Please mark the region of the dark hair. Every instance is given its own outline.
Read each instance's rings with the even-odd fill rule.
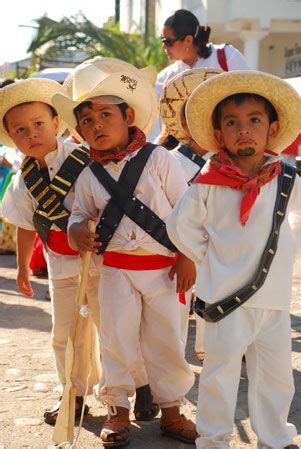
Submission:
[[[264,105],[265,111],[268,113],[269,123],[271,123],[278,120],[278,115],[273,105],[264,97],[260,95],[252,93],[237,93],[225,98],[225,99],[218,103],[213,112],[212,117],[212,122],[214,129],[220,129],[221,123],[221,116],[222,108],[231,102],[238,106],[247,100],[253,100]]]
[[[81,103],[74,109],[74,113],[77,119],[78,120],[83,109],[86,107],[90,109],[92,109],[92,102],[90,101],[86,101],[82,103]],[[125,102],[121,103],[115,105],[118,106],[124,119],[126,118],[126,111],[128,107],[128,104]]]
[[[5,79],[1,82],[0,83],[0,88],[2,88],[8,85],[15,83],[16,82],[12,79],[8,79],[10,78],[6,79]]]
[[[198,48],[198,53],[200,57],[204,58],[208,58],[212,52],[212,48],[210,44],[208,44],[211,29],[208,25],[201,26],[197,18],[194,14],[187,10],[183,9],[178,9],[172,16],[168,17],[164,24],[165,27],[171,28],[176,38],[183,40],[186,36],[191,35],[193,38],[193,42]]]
[[[50,112],[52,116],[52,118],[56,117],[58,114],[53,106],[47,103],[41,102],[42,103],[46,105],[49,109]],[[8,133],[8,126],[6,118],[6,114],[10,111],[7,111],[4,116],[3,119],[3,123],[4,127]],[[11,108],[12,109],[15,107],[23,105],[30,104],[38,102],[39,101],[32,101],[28,102],[20,103]],[[11,84],[13,83],[8,83]]]

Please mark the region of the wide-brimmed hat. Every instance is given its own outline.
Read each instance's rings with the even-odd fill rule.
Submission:
[[[133,125],[139,127],[146,135],[151,130],[155,121],[158,107],[155,92],[153,86],[150,81],[152,70],[137,69],[133,66],[127,63],[111,58],[95,58],[92,61],[83,63],[75,69],[73,73],[67,78],[63,86],[63,93],[58,94],[53,97],[53,104],[63,119],[71,129],[75,129],[77,125],[74,109],[81,103],[90,100],[94,97],[111,96],[120,98],[135,110],[135,117]]]
[[[181,142],[189,145],[192,139],[187,129],[183,125],[183,116],[186,103],[193,90],[203,82],[211,77],[222,73],[221,70],[213,68],[194,68],[183,72],[175,77],[164,87],[160,99],[160,114],[163,122],[166,127],[167,132]]]
[[[251,93],[259,95],[267,99],[274,107],[278,115],[279,125],[279,130],[276,136],[269,138],[266,149],[276,153],[279,153],[289,146],[296,137],[300,131],[301,125],[301,100],[297,92],[287,83],[283,80],[273,75],[267,73],[256,71],[233,71],[223,73],[206,81],[194,90],[189,99],[186,106],[186,119],[191,134],[194,140],[202,147],[210,151],[217,152],[220,148],[217,141],[214,136],[214,130],[212,120],[212,115],[216,105],[226,98],[234,94],[241,93]]]
[[[13,141],[9,136],[5,128],[3,120],[6,113],[14,107],[23,103],[34,102],[41,102],[52,106],[52,96],[56,93],[62,91],[62,87],[58,82],[48,79],[37,78],[31,79],[21,80],[0,89],[0,143],[7,146],[16,147]],[[66,128],[66,125],[63,121],[59,119],[59,129],[57,135],[62,135]]]

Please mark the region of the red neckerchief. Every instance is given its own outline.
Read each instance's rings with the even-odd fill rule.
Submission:
[[[123,159],[126,155],[135,151],[139,149],[145,145],[146,141],[146,137],[144,133],[139,128],[135,127],[129,127],[129,143],[127,147],[123,149],[116,148],[108,150],[97,150],[90,148],[89,154],[91,159],[103,165],[107,164],[111,161],[119,161]]]
[[[229,187],[235,189],[240,190],[245,193],[240,206],[240,220],[243,226],[245,225],[249,217],[252,208],[260,191],[260,187],[266,184],[279,174],[281,170],[281,162],[278,161],[264,165],[256,176],[250,178],[249,175],[235,165],[229,155],[222,149],[218,154],[213,156],[208,164],[203,168],[201,173],[195,178],[194,183],[198,183]]]

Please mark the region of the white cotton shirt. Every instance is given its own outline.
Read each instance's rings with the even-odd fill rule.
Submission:
[[[8,222],[13,224],[18,227],[28,230],[34,231],[33,216],[38,203],[29,192],[25,184],[20,169],[13,178],[6,192],[2,202],[2,212],[3,216]],[[65,255],[61,255],[52,251],[47,248],[47,261],[49,276],[52,279],[62,279],[79,274],[81,259],[79,256]],[[50,152],[45,156],[45,160],[51,180],[56,174],[67,157],[78,145],[70,141],[63,143],[61,139],[57,139],[57,150]],[[70,212],[74,200],[74,185],[64,199],[64,205]],[[54,225],[52,225],[51,230],[60,230]],[[91,274],[93,274],[94,268]]]
[[[223,70],[218,61],[217,51],[220,46],[212,44],[212,54],[207,58],[202,58],[198,57],[192,67],[181,60],[178,60],[165,68],[158,74],[155,89],[159,101],[163,89],[167,83],[171,81],[172,79],[186,70],[197,68],[209,67]],[[226,58],[229,71],[236,70],[249,70],[248,66],[244,57],[236,48],[231,45],[226,45],[225,50]],[[154,142],[159,135],[162,127],[160,118],[158,116],[157,120],[152,130],[148,136],[148,141]]]
[[[252,279],[258,267],[271,230],[273,213],[277,190],[277,177],[262,187],[253,207],[246,225],[242,226],[239,216],[240,206],[243,195],[241,191],[226,187],[201,184],[193,184],[178,203],[167,220],[167,228],[169,237],[179,250],[194,261],[198,265],[196,285],[196,293],[198,297],[210,304],[223,299],[237,290],[247,285]],[[300,213],[301,205],[301,179],[297,176],[290,199],[286,215],[281,227],[277,251],[264,284],[243,306],[270,309],[289,310],[292,290],[292,280],[294,256],[294,242],[289,217]]]
[[[180,164],[185,174],[185,178],[187,183],[189,183],[196,175],[200,170],[200,166],[184,155],[175,148],[176,149],[170,151],[170,153]],[[201,156],[199,157],[201,157],[206,161],[214,154],[210,152],[207,152],[207,153]]]
[[[135,189],[134,195],[165,221],[175,204],[183,194],[187,188],[184,174],[178,162],[169,153],[165,148],[158,146],[152,152],[146,164]],[[109,194],[96,178],[89,167],[85,167],[78,179],[75,190],[75,199],[69,221],[69,228],[74,223],[79,222],[88,217],[100,217],[110,198]],[[156,241],[129,218],[124,215],[115,232],[107,248],[108,251],[132,251],[141,248],[154,254],[169,256],[173,253]],[[104,166],[113,179],[117,181],[127,161],[136,155],[139,150],[129,154],[122,160],[117,163],[110,162]]]

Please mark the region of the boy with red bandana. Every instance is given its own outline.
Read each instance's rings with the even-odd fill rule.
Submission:
[[[134,395],[135,387],[133,373],[140,346],[154,400],[162,409],[161,429],[164,434],[193,444],[196,438],[195,425],[180,414],[181,400],[193,385],[193,375],[184,358],[184,350],[180,332],[180,317],[176,291],[185,291],[194,283],[194,264],[181,254],[175,263],[174,256],[175,248],[168,239],[165,228],[165,219],[186,188],[186,183],[181,168],[165,149],[146,143],[145,135],[151,127],[156,115],[156,99],[151,85],[136,73],[124,69],[111,73],[87,63],[73,76],[73,88],[69,96],[60,94],[53,96],[53,102],[62,118],[88,142],[93,163],[83,171],[76,188],[74,206],[69,223],[69,239],[73,246],[83,250],[91,250],[103,254],[103,263],[99,288],[100,320],[100,336],[103,372],[99,388],[99,399],[108,406],[108,417],[102,428],[100,438],[104,447],[120,447],[128,444],[130,426],[128,397]],[[87,219],[98,216],[96,234],[91,234],[86,227]],[[173,278],[177,273],[177,288]]]
[[[252,426],[258,437],[258,447],[281,448],[291,444],[296,432],[295,426],[286,422],[294,390],[291,361],[290,318],[289,312],[292,283],[293,249],[292,231],[287,215],[300,211],[301,201],[301,186],[292,166],[284,166],[278,156],[298,134],[301,125],[300,98],[294,90],[277,77],[259,72],[232,72],[213,77],[194,90],[186,106],[186,116],[191,135],[200,146],[217,153],[206,164],[190,188],[175,207],[167,221],[168,234],[175,245],[198,265],[196,285],[196,311],[206,319],[204,343],[206,355],[204,366],[200,378],[197,417],[197,448],[229,448],[238,389],[242,357],[245,353],[249,383],[249,411]]]

